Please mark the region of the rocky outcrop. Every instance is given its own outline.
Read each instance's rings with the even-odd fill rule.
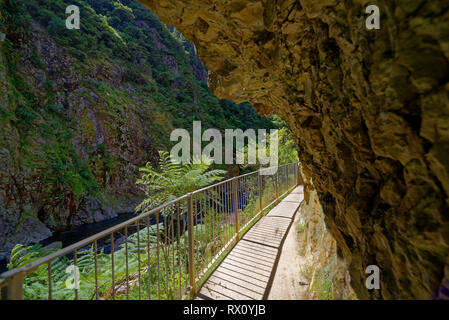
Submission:
[[[211,72],[209,85],[218,96],[239,101],[250,101],[261,114],[275,112],[285,120],[296,139],[304,172],[312,180],[324,210],[327,227],[337,242],[339,254],[348,265],[354,290],[359,298],[428,298],[449,280],[449,31],[449,3],[445,1],[377,1],[381,14],[379,30],[367,30],[365,25],[367,1],[261,0],[250,1],[232,0],[219,1],[197,0],[139,0],[166,23],[174,26],[196,45],[199,56]],[[381,289],[368,291],[365,286],[365,267],[374,264],[381,268]]]

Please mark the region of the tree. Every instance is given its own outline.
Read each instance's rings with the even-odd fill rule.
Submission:
[[[154,169],[149,161],[145,167],[139,169],[143,174],[141,178],[136,181],[136,184],[144,185],[147,198],[136,207],[136,211],[150,209],[172,200],[222,179],[227,172],[224,170],[208,170],[211,164],[210,159],[202,158],[201,163],[184,165],[175,163],[168,152],[163,151],[159,151],[159,167]]]

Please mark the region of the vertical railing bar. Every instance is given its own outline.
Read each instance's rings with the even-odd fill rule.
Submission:
[[[239,227],[241,226],[239,225],[244,225],[244,221],[242,221],[243,217],[244,219],[243,212],[245,205],[246,190],[245,183],[246,177],[242,177],[244,178],[238,178],[237,181],[237,205],[238,219]]]
[[[147,216],[147,261],[148,267],[147,271],[148,275],[148,289],[147,287],[148,295],[148,300],[151,300],[151,259],[150,246],[151,248],[150,239],[151,241],[150,234],[150,216]]]
[[[202,233],[201,231],[202,225],[198,226],[198,215],[199,205],[201,205],[200,199],[198,198],[198,194],[195,194],[193,200],[194,198],[194,216],[195,224],[196,228],[194,228],[194,233],[197,246],[195,251],[195,281],[198,274],[199,276],[199,271],[201,267],[201,255],[200,257],[201,251],[200,253],[201,245],[201,239]]]
[[[230,241],[232,237],[233,232],[232,227],[232,213],[233,207],[232,198],[232,185],[233,181],[232,180],[228,182],[227,190],[228,198],[228,209],[229,211],[227,215],[229,220],[228,237],[228,241]]]
[[[276,191],[276,201],[278,204],[279,200],[279,167],[276,171],[275,181],[276,187],[275,185]]]
[[[207,201],[207,208],[208,214],[209,220],[208,218],[209,224],[209,243],[214,243],[213,232],[213,226],[214,220],[213,222],[214,215],[212,211],[210,199],[211,199],[212,191],[208,192]],[[215,246],[213,244],[210,248],[214,250],[212,252],[211,250],[211,255],[214,255],[215,253],[215,249],[214,251]],[[210,189],[213,190],[213,188]]]
[[[194,238],[193,247],[192,245],[194,257],[193,259],[194,265],[194,275],[195,275],[194,279],[196,280],[196,271],[199,264],[197,263],[199,250],[196,250],[196,245],[199,244],[198,239],[199,234],[197,233],[198,217],[197,211],[198,209],[198,204],[194,193],[192,196],[192,204],[193,208],[192,213],[193,214],[192,219],[193,222],[192,227],[192,234]]]
[[[126,295],[128,301],[129,299],[129,271],[128,252],[128,227],[126,224],[125,229],[125,253],[126,271]]]
[[[228,210],[229,212],[228,206],[229,208],[228,201],[228,193],[227,191],[229,182],[226,182],[223,186],[223,195],[225,200],[225,205],[223,208],[224,212],[223,212],[225,231],[225,243],[227,243],[229,239],[229,230],[230,228],[228,226]]]
[[[203,202],[204,220],[204,235],[203,240],[204,238],[205,253],[205,257],[203,265],[203,270],[208,264],[209,259],[208,250],[208,245],[207,247],[208,241],[208,236],[209,238],[208,229],[208,220],[207,207],[207,203],[206,192],[204,192]]]
[[[203,270],[208,264],[209,259],[208,254],[208,248],[207,243],[208,245],[207,237],[208,239],[207,224],[207,218],[208,220],[207,214],[207,210],[206,197],[204,196],[202,203],[203,208],[204,222],[204,234],[203,238],[204,244],[204,254],[205,258],[203,260]]]
[[[211,240],[210,237],[210,216],[208,208],[208,203],[207,199],[209,198],[207,196],[208,190],[204,191],[204,205],[205,225],[205,252],[206,260],[205,264],[206,268],[208,266],[210,257],[209,250],[212,247],[209,244]]]
[[[181,251],[180,244],[180,236],[181,238],[180,231],[180,204],[181,203],[177,202],[177,246],[178,260],[179,280],[179,299],[183,298],[182,297],[182,273],[181,262],[180,249]]]
[[[97,253],[98,247],[97,240],[95,240],[94,243],[94,253],[95,273],[95,299],[98,300],[98,260]]]
[[[172,254],[172,260],[173,264],[172,269],[172,282],[173,294],[173,298],[175,298],[175,294],[174,296],[175,290],[175,267],[176,269],[175,262],[175,250],[174,245],[175,241],[174,230],[174,218],[175,216],[173,212],[171,210],[170,214],[171,218],[171,231],[172,235],[171,236],[170,243]]]
[[[210,227],[211,223],[210,218],[210,213],[208,207],[208,201],[207,192],[206,190],[204,197],[204,202],[205,222],[205,245],[206,251],[205,249],[206,261],[205,266],[209,265],[210,255],[209,249],[211,249],[211,246],[207,244],[209,244],[211,240],[210,237]]]
[[[24,300],[24,280],[27,273],[23,272],[18,272],[8,278],[5,286],[1,288],[1,300]],[[51,292],[51,286],[49,291]],[[51,299],[51,293],[50,297]]]
[[[191,287],[190,295],[192,298],[195,293],[196,289],[195,278],[195,274],[194,251],[194,245],[193,222],[193,200],[192,195],[190,192],[188,199],[188,225],[189,247],[189,269],[190,289]]]
[[[228,213],[230,229],[229,227],[229,241],[232,239],[235,232],[232,227],[233,227],[232,223],[232,219],[234,212],[234,204],[232,196],[234,192],[233,191],[233,184],[234,180],[231,180],[228,184],[229,206],[229,210],[230,212]]]
[[[224,187],[224,194],[225,204],[224,211],[225,211],[223,215],[225,220],[224,219],[225,223],[225,243],[227,243],[229,239],[229,235],[228,218],[228,210],[229,212],[228,206],[229,208],[228,201],[228,194],[227,190],[228,186],[228,182],[226,182],[223,187]]]
[[[262,195],[262,176],[260,170],[259,171],[258,178],[258,182],[259,198],[259,204],[260,212],[264,211],[263,210]]]
[[[195,280],[199,273],[200,269],[201,271],[202,263],[201,251],[202,241],[202,235],[203,237],[202,229],[201,204],[201,200],[200,195],[199,193],[194,195],[194,218],[196,222],[196,227],[194,230],[195,237],[197,246],[197,250],[195,250],[196,255],[195,258]]]
[[[110,236],[111,238],[111,263],[112,271],[111,275],[112,283],[112,299],[115,300],[115,286],[114,267],[114,258],[115,252],[114,237],[114,233],[112,232]]]
[[[183,215],[185,216],[183,220],[184,221],[183,228],[183,235],[184,241],[183,243],[184,247],[183,252],[184,250],[184,270],[185,274],[189,275],[189,264],[188,241],[187,237],[188,231],[188,221],[190,220],[188,217],[188,212],[189,202],[187,198],[187,204],[186,209],[187,207],[187,213]],[[184,291],[187,295],[188,292],[189,278],[189,276],[186,276],[185,278],[184,285]]]
[[[239,223],[238,204],[239,198],[238,189],[238,185],[239,181],[238,177],[236,177],[233,182],[234,188],[233,192],[234,196],[234,203],[235,225],[235,229],[236,241],[239,241]]]
[[[218,238],[221,245],[222,242],[223,232],[223,223],[221,213],[221,207],[223,203],[223,201],[221,195],[221,185],[220,185],[218,186],[217,187],[217,203],[215,204],[216,208],[217,229]]]
[[[141,300],[141,273],[140,254],[140,220],[139,218],[136,222],[137,228],[137,249],[138,275],[138,287],[139,285],[138,292],[139,300]]]
[[[211,214],[212,221],[211,228],[212,228],[211,233],[212,241],[216,242],[215,241],[215,230],[216,214],[214,208],[214,200],[213,202],[214,196],[214,192],[212,192],[211,195],[211,197],[212,201],[209,201],[210,210]],[[214,190],[212,187],[212,191],[215,191]]]
[[[166,299],[168,299],[169,295],[169,288],[168,284],[169,276],[169,267],[170,269],[169,260],[169,245],[168,232],[170,231],[166,230],[169,228],[167,221],[167,213],[165,213],[164,215],[163,213],[164,225],[164,237],[163,246],[164,262],[164,266],[165,272],[164,279],[165,287]]]
[[[201,221],[201,225],[197,228],[193,229],[196,236],[196,240],[198,245],[196,252],[195,268],[195,280],[198,275],[199,275],[202,265],[201,249],[202,241],[202,219]],[[199,198],[199,194],[196,194],[198,198],[194,198],[195,203],[194,205],[196,224],[198,227],[198,211],[201,210],[201,199]],[[201,219],[201,214],[200,217]]]
[[[76,276],[77,274],[77,249],[75,249],[74,252],[74,263],[75,283],[75,300],[78,300],[78,289],[77,280],[78,280]]]
[[[52,270],[51,261],[49,261],[48,264],[47,268],[48,276],[48,300],[52,300]]]
[[[199,197],[197,201],[198,203],[199,208],[200,226],[198,237],[199,248],[198,253],[198,270],[197,275],[199,276],[200,272],[203,268],[204,261],[204,257],[201,253],[204,243],[204,233],[203,226],[204,228],[203,213],[203,206],[202,202],[201,193],[199,193],[198,196]]]
[[[225,239],[225,243],[229,242],[228,241],[229,233],[227,213],[228,211],[228,195],[226,191],[227,189],[228,182],[226,182],[223,186],[224,205],[223,210],[224,211],[223,214],[225,230],[224,231]]]
[[[157,263],[156,270],[157,268],[158,286],[158,290],[157,288],[158,294],[158,300],[160,300],[161,299],[160,294],[160,251],[159,246],[160,246],[159,221],[159,217],[160,211],[156,213],[156,220],[157,238],[157,247],[156,245],[157,253]]]

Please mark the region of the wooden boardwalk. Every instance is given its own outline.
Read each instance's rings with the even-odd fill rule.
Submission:
[[[278,259],[282,248],[283,242],[292,223],[296,212],[303,198],[303,186],[298,186],[274,208],[257,222],[242,238],[234,247],[207,280],[197,294],[196,299],[215,300],[258,300],[267,299],[276,270]]]

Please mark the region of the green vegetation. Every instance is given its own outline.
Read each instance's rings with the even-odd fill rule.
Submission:
[[[319,300],[332,300],[334,296],[333,291],[333,283],[331,263],[324,268],[315,270],[315,277],[311,287],[312,292],[317,296]]]
[[[273,115],[272,120],[278,130],[278,164],[281,165],[293,163],[299,161],[298,154],[295,143],[292,136],[290,131],[284,121],[277,115]],[[244,155],[245,163],[241,166],[242,172],[251,172],[259,169],[260,165],[258,159],[256,164],[248,164],[248,146],[244,146]],[[268,131],[265,139],[266,149],[267,155],[270,154],[270,135]],[[259,149],[258,143],[255,143],[256,148]]]
[[[189,269],[188,250],[188,236],[187,226],[181,226],[181,217],[187,211],[172,204],[160,218],[156,217],[156,224],[150,224],[149,218],[143,218],[127,228],[124,233],[120,230],[115,233],[124,237],[113,253],[106,253],[103,248],[98,250],[97,244],[91,244],[77,250],[76,262],[72,254],[51,260],[51,298],[67,300],[74,299],[92,300],[97,298],[102,300],[117,299],[186,299]],[[195,272],[203,281],[209,273],[203,274],[206,266],[216,258],[215,265],[226,255],[225,245],[229,243],[235,232],[235,225],[231,218],[235,213],[227,212],[225,208],[209,206],[207,210],[201,210],[198,200],[204,204],[210,200],[222,204],[228,199],[228,194],[211,191],[202,193],[195,198],[195,211],[201,217],[193,227]],[[153,201],[163,201],[175,196],[177,192],[175,185],[182,175],[188,180],[191,190],[219,179],[224,172],[220,170],[205,171],[208,167],[207,163],[182,167],[172,163],[167,153],[161,152],[160,168],[156,169],[149,166],[143,170],[147,176],[141,181],[154,182],[145,186],[158,186],[150,189],[150,196],[154,195],[151,191],[156,191],[164,195]],[[250,178],[258,180],[258,174],[248,176],[244,179],[246,187],[240,191],[249,196],[239,213],[242,236],[258,219],[248,222],[260,212],[258,189],[257,184],[248,183]],[[46,299],[49,295],[49,265],[45,262],[24,279],[24,295],[26,299]],[[24,247],[18,244],[12,251],[8,269],[22,267],[55,251],[43,249],[40,245]],[[274,205],[275,195],[274,180],[270,177],[266,177],[263,183],[262,203],[265,208],[258,218],[267,213]],[[69,285],[74,283],[73,266],[77,267],[79,271],[80,286],[77,290]],[[178,191],[184,193],[190,190]]]
[[[187,258],[185,246],[184,237],[181,237],[179,247],[174,248],[174,243],[159,243],[161,249],[156,251],[156,245],[164,231],[164,224],[160,222],[159,226],[153,225],[129,236],[127,240],[127,246],[123,245],[121,249],[114,252],[114,269],[112,269],[112,254],[105,254],[103,248],[96,254],[97,264],[97,278],[95,274],[95,253],[93,245],[77,252],[77,258],[76,265],[79,269],[80,285],[78,291],[78,299],[85,300],[95,299],[97,294],[99,299],[112,299],[112,291],[114,287],[114,299],[127,299],[126,291],[119,289],[128,286],[128,298],[137,299],[138,292],[135,291],[135,286],[130,284],[140,270],[141,274],[140,283],[142,298],[147,299],[149,293],[153,298],[174,299],[180,284],[185,282],[185,270],[173,277],[173,257],[180,258],[184,265]],[[72,273],[66,271],[69,266],[74,266],[73,257],[64,256],[51,261],[52,279],[52,299],[61,300],[75,299],[75,290],[66,284],[74,282]],[[49,292],[48,267],[45,263],[25,278],[24,285],[24,293],[25,299],[37,300],[47,298]],[[19,245],[12,251],[17,258],[7,267],[22,266],[50,253],[35,246],[23,248]],[[112,270],[114,270],[114,284],[112,284]],[[176,255],[172,256],[172,250],[176,250]],[[99,291],[96,291],[95,282]],[[176,298],[180,298],[179,294]]]
[[[70,216],[91,196],[99,196],[112,187],[110,183],[123,174],[123,168],[131,160],[117,150],[119,145],[132,145],[135,137],[144,137],[153,150],[144,150],[147,159],[154,163],[154,150],[169,150],[174,142],[170,142],[169,135],[174,128],[191,129],[193,120],[201,120],[204,128],[255,128],[277,128],[272,120],[258,115],[249,103],[236,104],[230,101],[217,99],[207,88],[206,79],[207,70],[196,56],[194,47],[175,28],[165,26],[147,9],[133,0],[116,1],[112,0],[8,0],[0,2],[0,26],[7,38],[0,48],[0,70],[5,76],[5,96],[0,105],[0,146],[7,149],[20,168],[32,178],[34,194],[49,205],[45,216],[52,218],[55,225],[71,224],[70,219],[62,220],[53,212],[64,211],[70,202]],[[68,30],[65,26],[65,7],[74,4],[79,6],[82,18],[80,30]],[[136,135],[124,135],[123,127],[136,127]],[[98,126],[104,127],[107,143],[99,139]],[[134,175],[129,177],[129,189],[138,173],[136,165]],[[42,84],[35,83],[36,74],[43,78]],[[133,123],[137,117],[142,123]]]
[[[127,237],[127,243],[112,254],[106,254],[102,248],[95,254],[95,246],[91,245],[78,250],[76,264],[79,269],[80,284],[77,294],[78,299],[91,300],[96,298],[105,300],[112,299],[177,299],[188,298],[184,295],[188,276],[188,249],[187,245],[188,233],[171,232],[170,223],[162,222],[156,225],[145,227]],[[211,210],[201,223],[194,226],[194,253],[196,269],[196,274],[200,275],[203,269],[224,246],[235,231],[235,227],[231,224],[223,225],[216,222],[222,221],[224,213]],[[51,299],[66,300],[75,299],[75,290],[66,284],[73,284],[73,273],[67,272],[67,268],[75,265],[73,256],[64,256],[51,261],[52,284]],[[26,300],[47,299],[49,292],[48,264],[43,264],[24,279],[24,294]],[[25,265],[53,252],[45,249],[38,245],[26,247],[18,245],[13,249],[11,262],[8,266],[9,269]],[[274,194],[271,188],[264,193],[265,202],[273,201]],[[254,206],[249,206],[240,214],[244,216],[254,215]],[[112,270],[114,270],[114,283],[112,279]],[[258,203],[258,198],[254,198],[254,203]],[[112,257],[114,261],[114,269],[112,269]],[[222,258],[226,251],[221,253]],[[249,226],[242,233],[248,230]]]
[[[201,159],[196,159],[190,164],[185,165],[177,164],[172,160],[168,152],[159,151],[159,168],[153,168],[149,161],[146,166],[139,169],[143,173],[141,178],[136,181],[136,184],[144,185],[147,198],[136,208],[136,211],[143,210],[156,207],[164,203],[175,199],[190,192],[192,192],[200,188],[211,184],[222,179],[226,171],[217,169],[208,171],[210,164],[210,160],[205,158]]]

